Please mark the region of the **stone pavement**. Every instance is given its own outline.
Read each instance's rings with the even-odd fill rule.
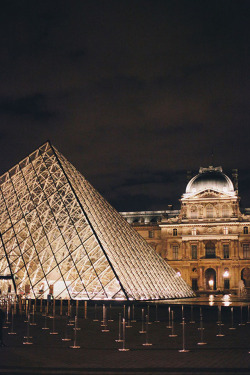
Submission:
[[[24,321],[25,315],[17,315],[14,320],[13,330],[17,335],[8,335],[11,330],[11,323],[4,331],[4,337],[7,347],[0,347],[0,374],[112,374],[206,374],[234,374],[239,373],[250,374],[250,332],[249,313],[247,305],[234,307],[233,326],[236,330],[231,330],[232,324],[231,306],[221,306],[221,318],[223,325],[217,325],[219,311],[217,306],[202,306],[204,333],[203,340],[207,345],[197,345],[201,340],[200,319],[200,306],[193,306],[193,315],[196,322],[190,324],[191,314],[191,309],[190,305],[184,305],[183,312],[186,322],[184,347],[190,352],[178,352],[183,346],[182,306],[177,304],[158,304],[158,317],[161,322],[155,323],[155,305],[149,305],[150,320],[148,340],[153,346],[142,346],[146,341],[146,335],[139,333],[142,325],[141,318],[141,307],[148,313],[148,304],[135,304],[135,315],[137,322],[132,323],[132,328],[126,328],[126,348],[131,349],[126,352],[117,351],[124,344],[115,342],[118,337],[118,316],[124,312],[123,304],[108,309],[108,316],[116,321],[108,323],[109,332],[103,332],[100,321],[102,317],[102,304],[97,309],[99,321],[93,321],[95,314],[93,305],[88,308],[88,316],[85,320],[82,306],[79,311],[78,327],[82,329],[76,331],[76,345],[81,348],[72,349],[74,334],[73,326],[68,326],[66,314],[67,306],[64,306],[63,315],[59,316],[59,305],[57,307],[53,330],[53,319],[47,319],[48,330],[41,329],[45,326],[45,317],[37,311],[35,318],[36,326],[29,326],[32,344],[24,345],[28,325]],[[168,307],[174,310],[174,332],[177,337],[168,337],[172,332],[172,328],[165,328],[168,324]],[[66,334],[72,341],[62,341]],[[75,314],[72,308],[72,319]],[[220,333],[226,336],[215,336]],[[59,333],[53,335],[52,331]]]

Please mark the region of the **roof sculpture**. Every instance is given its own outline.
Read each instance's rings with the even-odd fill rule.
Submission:
[[[0,275],[12,275],[18,293],[28,288],[32,297],[47,296],[52,284],[55,298],[104,299],[160,299],[190,297],[194,295],[193,291],[176,273],[93,187],[56,148],[47,142],[0,177]]]

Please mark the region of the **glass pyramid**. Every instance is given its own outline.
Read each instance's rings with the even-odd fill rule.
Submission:
[[[99,299],[156,299],[179,298],[193,296],[193,291],[175,272],[92,186],[56,148],[47,142],[3,175],[0,179],[0,288],[3,293],[10,283],[17,293],[29,293],[31,297],[44,297],[53,292],[54,298]]]

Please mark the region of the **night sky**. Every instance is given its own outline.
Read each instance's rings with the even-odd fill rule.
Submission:
[[[0,175],[49,139],[55,146],[108,200],[117,209],[121,211],[167,209],[169,204],[179,207],[179,199],[186,186],[186,169],[197,173],[200,166],[220,165],[229,176],[233,168],[239,168],[239,189],[243,207],[250,207],[250,120],[250,1],[191,0],[157,1],[118,0],[44,1],[9,1],[1,2],[0,23],[1,56],[0,73]]]

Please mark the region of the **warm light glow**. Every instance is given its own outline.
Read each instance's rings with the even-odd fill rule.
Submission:
[[[224,300],[222,301],[229,301],[230,300],[230,296],[231,295],[227,294],[225,295],[224,295],[222,299]]]
[[[195,296],[192,290],[181,277],[176,277],[172,268],[142,238],[75,168],[71,163],[48,142],[47,142],[10,170],[0,178],[0,231],[2,235],[2,243],[0,243],[0,253],[4,253],[3,244],[11,262],[11,270],[16,282],[17,294],[29,289],[30,298],[39,297],[46,298],[48,292],[53,293],[53,298],[66,298],[100,300],[130,299],[137,300],[179,298]],[[0,257],[0,274],[10,274],[8,258]],[[0,280],[0,288],[3,294],[7,291],[3,289]]]
[[[208,282],[210,288],[213,288],[214,284],[214,280],[212,279],[211,278]]]
[[[225,306],[229,306],[233,303],[231,302],[230,301],[230,296],[231,295],[228,294],[224,295],[222,299],[223,301],[223,305]]]
[[[225,278],[228,278],[229,276],[229,272],[227,269],[223,274],[224,279]]]

